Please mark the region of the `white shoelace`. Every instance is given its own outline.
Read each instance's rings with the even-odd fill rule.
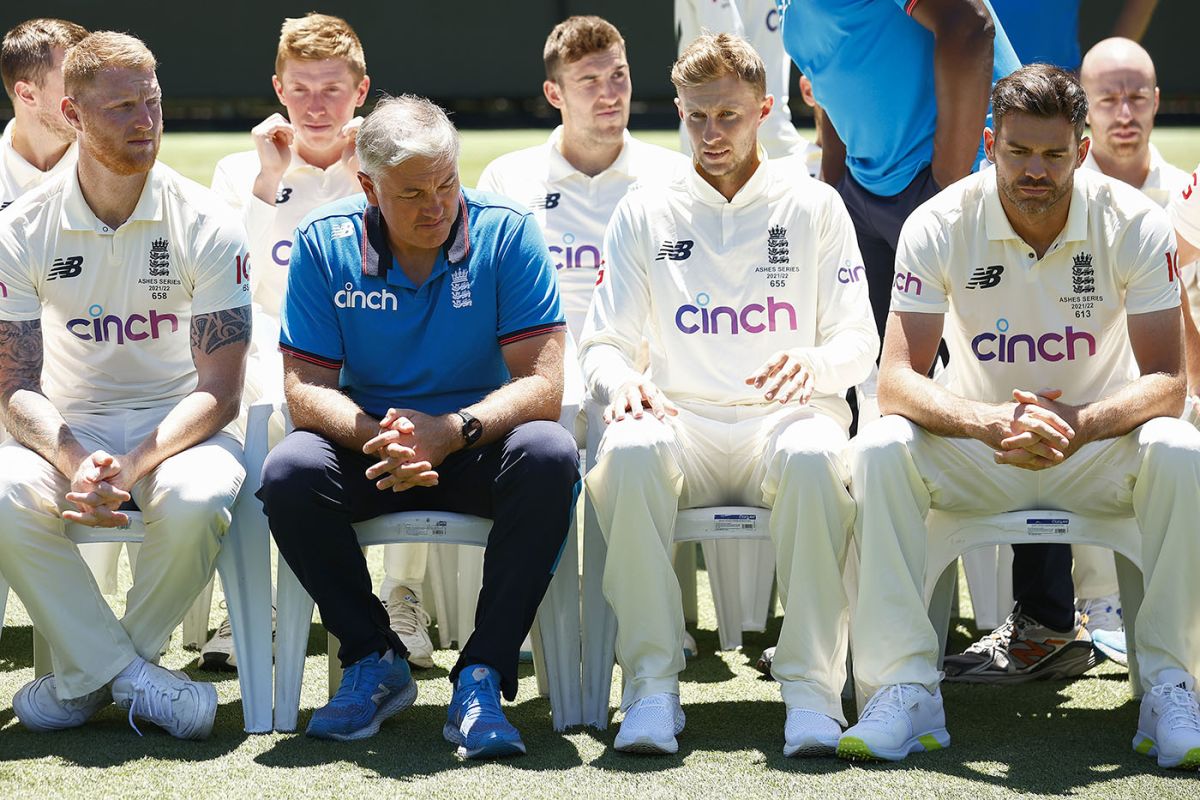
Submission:
[[[161,726],[163,721],[172,719],[173,714],[172,703],[179,693],[171,691],[162,687],[148,686],[140,681],[134,686],[133,699],[130,705],[128,719],[129,723],[139,736],[144,736],[135,722],[135,711],[139,711],[141,716]]]
[[[878,721],[889,722],[906,712],[907,697],[918,691],[917,687],[909,684],[893,684],[878,690],[865,707],[860,721]]]
[[[1200,706],[1194,693],[1176,685],[1161,685],[1153,688],[1152,692],[1164,700],[1160,707],[1163,709],[1162,718],[1168,726],[1175,729],[1190,730],[1200,732]]]
[[[421,631],[426,630],[431,623],[431,616],[420,604],[407,600],[403,595],[394,600],[390,600],[388,604],[389,618],[393,628],[400,635],[414,635]]]

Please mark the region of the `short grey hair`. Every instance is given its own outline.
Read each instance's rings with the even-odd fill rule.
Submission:
[[[356,141],[356,152],[361,170],[374,179],[383,172],[414,157],[422,157],[437,161],[445,160],[456,164],[460,153],[458,132],[443,109],[426,98],[407,94],[397,97],[386,96],[379,101],[360,127]]]

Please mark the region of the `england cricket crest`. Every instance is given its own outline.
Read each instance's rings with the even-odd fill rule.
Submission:
[[[152,243],[149,253],[149,275],[152,277],[165,277],[169,275],[169,244],[167,240],[163,239],[156,239]]]
[[[789,243],[786,237],[786,227],[776,225],[769,228],[767,241],[768,261],[772,264],[789,263]]]
[[[472,301],[468,270],[465,266],[451,272],[450,288],[451,302],[453,308],[458,309],[472,306]]]
[[[1075,256],[1072,270],[1073,292],[1078,295],[1095,294],[1095,279],[1091,254],[1081,252]]]

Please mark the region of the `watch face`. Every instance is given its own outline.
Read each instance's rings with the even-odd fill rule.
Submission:
[[[476,418],[463,412],[459,412],[460,417],[464,420],[461,430],[461,434],[468,445],[475,443],[480,437],[482,433],[482,423]]]

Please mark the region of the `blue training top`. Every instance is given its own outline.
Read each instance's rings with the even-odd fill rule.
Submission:
[[[903,191],[920,171],[931,163],[937,114],[934,75],[934,35],[908,15],[920,0],[793,0],[784,7],[782,33],[786,50],[801,71],[812,81],[814,94],[847,148],[847,167],[856,181],[873,194],[890,197]],[[1000,24],[996,25],[992,84],[1021,66]],[[976,165],[983,160],[982,137]]]
[[[1082,60],[1078,31],[1081,0],[991,0],[997,21],[1002,24],[1021,63],[1047,63],[1072,71],[1078,70]]]
[[[381,417],[389,407],[406,408],[433,415],[449,413],[476,402],[512,378],[501,355],[501,346],[532,336],[565,329],[554,266],[534,217],[499,196],[466,189],[461,191],[457,219],[428,279],[419,288],[406,276],[391,253],[381,213],[360,194],[322,206],[301,222],[291,254],[287,287],[281,313],[281,351],[322,366],[341,370],[339,379],[345,392],[368,413]]]

